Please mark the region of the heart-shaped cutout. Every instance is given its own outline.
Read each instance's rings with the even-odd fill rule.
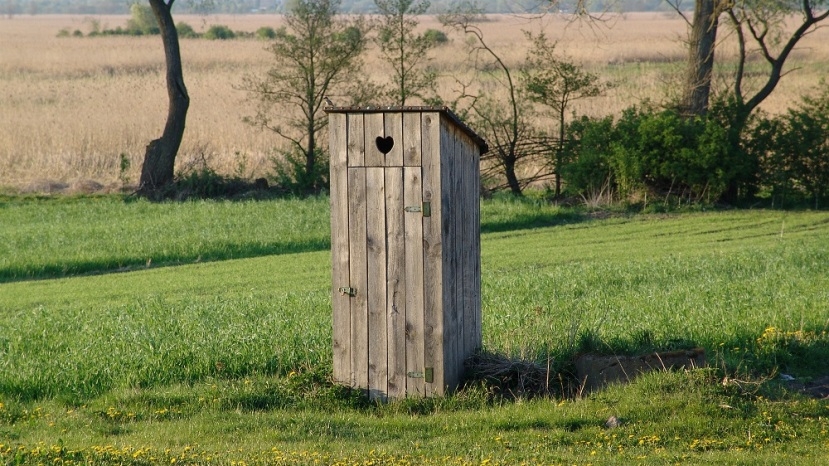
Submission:
[[[392,149],[394,145],[394,141],[391,136],[385,137],[380,137],[379,135],[376,139],[376,146],[379,151],[385,155],[389,153]]]

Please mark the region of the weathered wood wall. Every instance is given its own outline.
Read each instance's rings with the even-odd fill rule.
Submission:
[[[461,383],[464,360],[481,346],[479,203],[479,158],[486,145],[444,109],[427,108],[403,109],[328,109],[330,134],[334,378],[338,381],[367,390],[373,398],[441,395]],[[394,144],[386,154],[379,150],[376,139],[390,137]]]

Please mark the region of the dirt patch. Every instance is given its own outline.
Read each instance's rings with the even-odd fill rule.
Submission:
[[[664,352],[656,352],[638,356],[608,356],[589,354],[579,356],[575,362],[577,379],[585,393],[593,392],[613,383],[627,383],[641,374],[657,370],[684,369],[700,368],[707,366],[704,349],[700,348],[695,349]]]

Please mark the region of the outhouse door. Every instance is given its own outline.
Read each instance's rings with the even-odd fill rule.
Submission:
[[[463,361],[480,347],[480,252],[478,206],[478,149],[469,135],[441,110],[404,108],[397,111],[363,111],[332,110],[329,114],[332,253],[334,379],[365,390],[375,399],[441,395],[457,386],[462,376]]]
[[[431,245],[440,249],[439,227],[436,241],[424,236],[424,224],[431,230],[431,189],[427,188],[425,202],[424,197],[420,114],[379,114],[338,115],[346,127],[335,128],[337,118],[332,118],[332,145],[338,128],[347,139],[345,154],[332,155],[331,185],[332,193],[332,277],[335,288],[334,318],[335,378],[356,387],[367,387],[371,397],[377,398],[430,395],[427,386],[435,382],[433,358],[435,341],[427,341],[438,323],[430,321],[426,308],[435,304],[424,302],[424,254],[428,254]],[[407,125],[417,129],[403,134],[404,117]],[[439,270],[431,272],[440,277]]]

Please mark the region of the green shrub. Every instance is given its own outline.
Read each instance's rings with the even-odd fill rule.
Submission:
[[[583,117],[570,123],[567,129],[567,144],[565,148],[565,163],[561,169],[561,175],[566,184],[565,191],[570,194],[587,196],[592,198],[606,187],[615,190],[615,180],[610,164],[611,145],[614,139],[613,133],[614,129],[612,116],[598,119]]]
[[[306,155],[298,150],[282,152],[271,158],[274,168],[272,177],[279,188],[295,194],[302,194],[317,193],[327,189],[329,185],[328,175],[329,171],[328,155],[317,147],[315,157],[315,165],[309,174],[306,168]]]
[[[749,147],[761,163],[761,171],[764,183],[770,188],[773,202],[781,206],[791,203],[799,203],[808,198],[812,200],[815,208],[819,208],[829,195],[829,123],[829,87],[825,87],[817,98],[804,97],[798,107],[789,110],[787,114],[771,119],[763,119],[752,130]]]
[[[204,36],[206,39],[215,40],[223,40],[234,39],[236,35],[229,27],[222,25],[213,25],[205,32]]]
[[[198,38],[199,34],[188,24],[183,22],[179,22],[176,26],[177,33],[180,38]]]
[[[160,33],[158,23],[150,6],[137,3],[133,3],[130,8],[131,17],[127,23],[127,32],[132,35],[151,35]]]
[[[434,45],[439,45],[443,44],[448,43],[448,38],[446,34],[442,31],[430,28],[423,33],[423,37],[429,42]]]
[[[736,182],[751,187],[756,167],[753,156],[734,143],[728,128],[727,111],[722,109],[705,117],[684,117],[672,110],[659,111],[647,107],[626,109],[615,123],[609,118],[594,120],[584,118],[569,124],[566,162],[561,171],[568,190],[572,194],[590,196],[609,188],[626,197],[642,192],[664,195],[666,199],[674,197],[693,202],[715,202],[721,199],[729,186]]]
[[[270,40],[276,38],[276,32],[273,27],[267,26],[263,26],[256,30],[255,35],[256,39],[266,40]]]

